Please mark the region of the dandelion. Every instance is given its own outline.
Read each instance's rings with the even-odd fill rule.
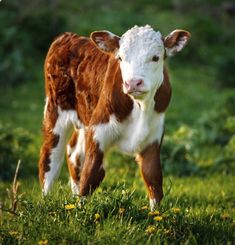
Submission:
[[[221,219],[226,220],[230,218],[230,217],[228,213],[225,213],[221,215]]]
[[[146,230],[144,231],[149,234],[153,234],[156,230],[156,227],[152,225],[148,226]]]
[[[10,231],[9,234],[10,236],[14,236],[18,235],[18,232],[16,231]]]
[[[75,208],[75,205],[73,204],[69,204],[65,205],[65,207],[66,210],[71,210]]]
[[[48,240],[44,239],[46,240],[40,240],[38,243],[38,245],[47,245],[48,244]]]
[[[148,206],[142,206],[139,210],[143,211],[144,210],[148,210]]]
[[[179,213],[181,211],[180,208],[172,208],[171,210],[175,213]]]
[[[95,220],[97,223],[100,219],[100,215],[101,214],[97,213],[95,215]]]
[[[119,213],[120,215],[124,214],[125,210],[125,208],[119,208]]]
[[[164,218],[161,216],[155,216],[154,219],[156,221],[160,221]]]
[[[153,212],[149,212],[148,215],[151,216],[155,216],[160,214],[159,211],[151,211]]]

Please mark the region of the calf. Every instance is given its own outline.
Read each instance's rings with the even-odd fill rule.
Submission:
[[[91,33],[90,38],[79,36],[73,33],[66,33],[57,38],[50,47],[45,62],[45,81],[46,103],[44,113],[43,127],[44,131],[44,140],[41,150],[39,164],[39,174],[44,196],[48,193],[60,171],[64,158],[65,147],[67,143],[67,161],[70,174],[72,193],[83,196],[90,194],[98,186],[105,176],[105,171],[103,165],[103,156],[110,147],[115,147],[123,153],[135,155],[140,167],[141,173],[147,188],[151,209],[154,209],[155,204],[163,198],[160,151],[164,130],[164,122],[165,112],[170,101],[171,89],[167,72],[164,63],[165,58],[182,50],[190,36],[189,32],[181,30],[175,30],[165,38],[160,33],[155,31],[149,25],[142,27],[136,26],[127,31],[123,36],[119,37],[108,31],[98,31]],[[73,129],[73,133],[68,145],[67,139]]]

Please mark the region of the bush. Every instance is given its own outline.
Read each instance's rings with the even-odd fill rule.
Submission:
[[[164,143],[162,149],[163,149],[162,153],[163,165],[164,170],[166,174],[170,174],[182,176],[185,175],[189,175],[197,173],[199,169],[196,163],[197,149],[197,131],[185,125],[181,125],[172,135],[165,137]]]
[[[33,140],[32,136],[29,132],[22,128],[16,128],[9,125],[4,126],[0,123],[0,166],[1,171],[0,180],[12,180],[14,175],[15,170],[18,160],[21,159],[22,161],[21,167],[27,165],[27,166],[22,173],[20,170],[20,174],[24,173],[23,176],[27,176],[28,173],[34,171],[35,173],[35,168],[32,168],[28,163],[35,161],[30,145],[32,144]]]
[[[230,139],[228,143],[225,148],[225,155],[226,157],[232,159],[235,163],[235,133]]]
[[[55,37],[64,30],[65,25],[65,21],[58,11],[53,11],[50,6],[45,5],[43,0],[37,1],[36,6],[34,2],[25,0],[20,3],[16,1],[4,1],[1,3],[0,22],[0,37],[1,43],[0,54],[1,58],[0,71],[1,74],[0,79],[0,85],[18,84],[24,80],[28,80],[33,78],[36,72],[37,65],[40,60],[42,60],[42,57],[46,52],[49,45]],[[35,9],[39,9],[36,12]]]
[[[235,169],[235,126],[234,105],[235,100],[233,92],[226,95],[221,104],[211,112],[204,115],[195,123],[194,128],[184,125],[180,126],[177,130],[170,135],[166,135],[164,142],[162,149],[163,149],[162,159],[164,170],[166,174],[179,175],[179,176],[188,175],[199,174],[219,172],[225,174],[231,174]]]
[[[231,54],[226,55],[225,53],[221,58],[217,60],[216,65],[216,75],[217,83],[222,87],[234,87],[235,89],[235,74],[234,70],[235,64],[235,55],[230,53]],[[232,50],[234,50],[234,46],[233,48],[231,47]]]

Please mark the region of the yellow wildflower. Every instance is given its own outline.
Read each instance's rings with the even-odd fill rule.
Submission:
[[[47,245],[48,244],[48,240],[44,239],[46,240],[40,240],[38,243],[38,245]]]
[[[151,234],[152,234],[156,231],[156,227],[152,225],[148,226],[146,230],[145,229],[146,233]]]
[[[148,206],[143,206],[138,210],[148,210]]]
[[[175,213],[179,213],[181,211],[180,208],[171,208],[171,210]]]
[[[221,215],[221,219],[224,219],[225,220],[230,218],[230,215],[227,213],[225,213]]]
[[[159,215],[159,211],[151,211],[153,212],[149,212],[148,215],[150,216],[154,216]]]
[[[155,216],[154,219],[156,221],[160,221],[164,218],[161,216]]]
[[[65,205],[65,207],[66,210],[71,210],[75,208],[75,205],[73,204],[69,204]]]
[[[9,235],[14,236],[15,236],[19,233],[16,231],[11,231],[10,230]]]
[[[99,221],[100,219],[100,215],[101,214],[97,213],[95,215],[95,221]]]
[[[125,212],[125,208],[119,208],[119,214],[121,214],[121,215]]]

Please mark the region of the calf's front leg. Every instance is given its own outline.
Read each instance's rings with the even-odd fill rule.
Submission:
[[[103,179],[105,175],[105,171],[103,167],[103,153],[99,148],[99,144],[93,140],[93,132],[91,131],[87,131],[85,137],[85,159],[81,174],[80,181],[80,195],[83,196],[90,194],[97,188]]]
[[[144,180],[148,193],[150,204],[150,208],[152,212],[158,202],[159,204],[163,196],[162,181],[162,172],[160,158],[160,146],[158,143],[154,143],[150,145],[147,148],[137,156],[137,162],[139,163],[141,174]]]

